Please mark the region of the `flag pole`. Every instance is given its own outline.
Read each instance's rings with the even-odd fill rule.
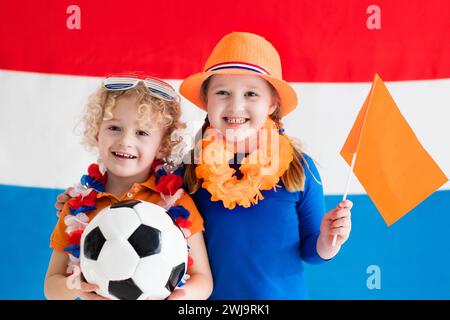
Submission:
[[[349,172],[345,189],[342,202],[346,200],[350,184],[351,178],[353,175],[353,170],[355,163],[356,157],[356,153],[357,152],[353,153],[352,161]],[[332,245],[334,247],[336,245],[337,235],[336,233],[333,238]]]
[[[353,171],[355,163],[357,152],[358,151],[361,138],[361,132],[364,128],[367,118],[369,110],[371,100],[372,100],[373,91],[376,81],[379,77],[377,73],[375,73],[374,78],[372,82],[372,86],[370,90],[370,92],[363,106],[363,108],[366,103],[368,103],[368,105],[364,115],[364,118],[363,123],[361,127],[361,131],[359,133],[358,140],[356,146],[356,148],[353,154],[350,169],[347,180],[347,182],[342,201],[345,201],[347,197],[348,192]],[[333,247],[336,245],[337,235],[336,233],[333,237],[332,245]]]

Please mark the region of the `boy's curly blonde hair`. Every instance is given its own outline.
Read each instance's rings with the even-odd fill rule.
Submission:
[[[147,130],[153,127],[152,123],[157,124],[162,127],[164,131],[160,147],[160,151],[168,157],[174,148],[181,141],[172,139],[172,134],[178,129],[182,129],[186,127],[185,123],[180,121],[181,113],[180,103],[177,99],[170,101],[165,101],[150,94],[148,88],[141,82],[136,87],[127,90],[111,91],[104,88],[103,85],[93,94],[90,97],[81,121],[83,125],[83,133],[82,144],[86,146],[88,150],[96,149],[97,143],[97,138],[99,133],[99,129],[102,122],[113,118],[113,111],[116,104],[116,100],[120,97],[135,97],[138,104],[138,120],[141,127]]]

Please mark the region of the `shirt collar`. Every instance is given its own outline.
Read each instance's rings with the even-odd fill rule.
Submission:
[[[159,193],[159,192],[156,185],[156,176],[153,174],[151,174],[149,178],[145,181],[142,183],[136,183],[132,186],[130,190],[134,189],[133,188],[136,184],[142,186],[155,192]],[[97,194],[97,198],[100,198],[106,196],[110,196],[111,194],[107,192],[100,192]]]
[[[156,177],[153,173],[146,181],[140,184],[141,185],[147,188],[159,193],[158,189],[156,185]]]

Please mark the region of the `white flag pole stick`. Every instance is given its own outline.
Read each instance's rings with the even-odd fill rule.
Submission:
[[[345,190],[342,201],[345,201],[347,197],[349,187],[355,163],[357,153],[359,149],[359,146],[361,138],[362,131],[364,128],[367,118],[372,99],[373,91],[376,82],[379,78],[378,74],[375,74],[374,77],[370,91],[370,92],[364,103],[363,108],[366,103],[368,103],[368,105],[364,115],[364,118],[360,133],[359,134],[355,152],[353,154],[352,161],[350,169],[347,180],[347,182]],[[336,245],[337,235],[336,233],[333,238],[332,244],[333,248]]]
[[[351,178],[353,175],[353,169],[355,164],[356,156],[356,151],[353,155],[350,170],[348,176],[342,202],[346,200],[350,184]],[[334,247],[336,245],[337,235],[336,233],[333,238],[332,245]]]

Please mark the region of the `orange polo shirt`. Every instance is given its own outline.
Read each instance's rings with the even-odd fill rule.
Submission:
[[[134,183],[130,190],[119,199],[114,195],[104,192],[97,194],[96,206],[96,210],[84,213],[89,217],[89,222],[96,216],[98,212],[104,208],[120,201],[124,201],[134,199],[141,200],[157,204],[160,200],[160,196],[155,184],[155,177],[153,174],[148,180],[143,183]],[[67,227],[64,221],[64,217],[69,214],[71,214],[68,202],[66,202],[63,208],[62,213],[54,229],[50,239],[50,247],[59,251],[64,252],[64,248],[68,247],[67,236],[65,231]],[[182,206],[191,213],[188,218],[192,225],[188,228],[192,235],[196,233],[204,230],[203,220],[190,195],[185,192],[173,206]]]

